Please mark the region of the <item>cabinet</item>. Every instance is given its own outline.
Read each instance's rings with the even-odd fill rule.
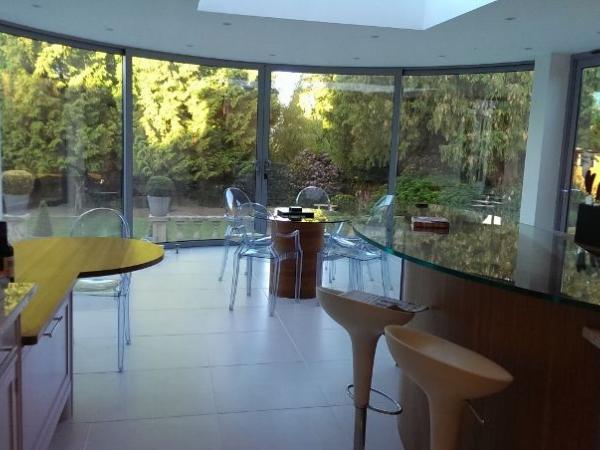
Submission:
[[[72,386],[72,370],[71,301],[70,296],[65,299],[44,330],[37,344],[23,348],[22,371],[23,437],[23,450],[44,450],[48,448],[57,424],[65,407],[69,411]]]
[[[16,349],[7,350],[7,349],[0,350],[0,450],[19,450],[20,427],[19,420],[19,401],[17,379],[17,370],[18,358]]]

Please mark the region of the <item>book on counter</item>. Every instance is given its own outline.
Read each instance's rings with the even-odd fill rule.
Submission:
[[[411,219],[411,226],[413,230],[418,231],[425,231],[441,233],[448,233],[450,225],[448,219],[441,217],[419,216],[413,216]]]

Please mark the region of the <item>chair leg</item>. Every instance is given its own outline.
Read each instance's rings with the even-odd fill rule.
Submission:
[[[374,282],[374,277],[372,271],[371,264],[370,266],[369,262],[366,262],[367,271],[369,279],[370,282]]]
[[[387,291],[393,291],[393,285],[391,279],[389,262],[389,258],[386,253],[382,252],[381,264],[382,266],[382,280],[385,276],[385,281],[381,281],[384,285],[384,289],[387,289]],[[384,294],[387,295],[387,292]]]
[[[234,258],[234,264],[233,269],[231,289],[229,306],[229,310],[233,312],[236,297],[239,274],[240,258],[239,251],[236,251]]]
[[[246,289],[246,294],[247,296],[251,296],[252,281],[253,273],[253,258],[249,257],[247,257],[247,263],[246,268],[247,268]]]
[[[295,302],[298,303],[300,302],[301,282],[302,269],[303,261],[302,253],[298,253],[296,257],[295,285]],[[317,256],[317,271],[318,273],[320,267],[318,262],[319,258]],[[321,276],[317,273],[317,284],[320,277]]]
[[[358,260],[356,262],[356,267],[357,285],[357,289],[360,291],[364,291],[364,283],[362,269],[362,262]]]
[[[117,303],[118,341],[118,371],[121,372],[123,371],[124,363],[125,323],[125,301],[123,296],[117,296]]]
[[[278,290],[279,286],[279,278],[281,265],[280,261],[277,257],[274,261],[275,261],[275,267],[273,276],[274,278],[273,282],[270,287],[268,304],[269,310],[269,316],[273,316],[275,311],[277,295]]]
[[[127,292],[124,297],[125,305],[125,342],[127,345],[131,345],[131,339],[130,316],[130,301],[129,292]]]
[[[229,249],[229,248],[231,241],[232,227],[228,224],[226,231],[224,241],[224,252],[220,271],[218,281],[222,281],[228,257]]]

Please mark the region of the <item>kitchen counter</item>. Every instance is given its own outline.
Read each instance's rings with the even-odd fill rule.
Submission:
[[[36,289],[34,283],[10,283],[4,288],[0,288],[0,336],[8,329],[11,328],[21,313],[28,304],[35,293]]]

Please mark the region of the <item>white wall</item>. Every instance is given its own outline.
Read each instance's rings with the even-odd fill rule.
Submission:
[[[562,54],[547,54],[535,58],[534,82],[530,116],[526,158],[525,162],[520,219],[522,223],[550,230],[554,228],[554,224],[557,205],[557,195],[559,187],[561,157],[565,126],[570,67],[570,55]]]

